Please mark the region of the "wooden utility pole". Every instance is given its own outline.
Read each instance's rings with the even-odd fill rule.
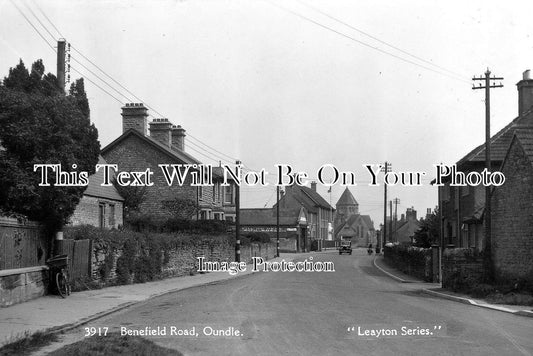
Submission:
[[[478,86],[473,85],[472,89],[485,89],[485,108],[486,112],[485,119],[485,165],[488,173],[491,171],[490,131],[490,88],[496,88],[503,87],[502,83],[494,84],[493,81],[498,80],[503,80],[503,77],[490,77],[491,72],[488,68],[485,73],[485,77],[480,76],[479,78],[474,77],[472,80],[477,81],[486,81],[483,86],[480,82]],[[493,277],[491,229],[491,187],[487,186],[485,189],[485,209],[484,213],[485,225],[485,237],[484,256],[485,270],[490,281]]]
[[[392,225],[393,227],[392,220],[393,215],[392,212],[392,201],[389,201],[390,214],[391,220],[389,236],[389,240],[390,242],[394,242],[393,240],[393,236]]]
[[[382,236],[382,249],[384,249],[386,243],[387,231],[387,184],[384,183],[384,218]],[[381,172],[384,172],[385,174],[390,171],[390,167],[387,161],[385,164],[383,168],[382,166]]]
[[[235,182],[235,198],[236,220],[236,232],[235,255],[235,260],[236,262],[240,262],[240,256],[241,252],[240,247],[241,247],[240,240],[240,186],[238,182]],[[239,167],[241,163],[241,162],[237,160],[236,163],[236,177],[239,172]]]
[[[395,206],[394,211],[394,231],[398,230],[397,229],[397,206],[400,202],[400,200],[399,198],[395,198],[393,201]]]
[[[63,92],[64,92],[65,88],[65,46],[66,42],[65,39],[60,39],[57,43],[57,77],[58,85]]]
[[[280,226],[279,217],[280,219],[279,211],[280,193],[280,189],[279,184],[276,188],[277,199],[276,208],[276,232],[277,242],[276,257],[279,257],[280,255],[280,247],[279,249],[280,239],[279,234],[280,230]]]

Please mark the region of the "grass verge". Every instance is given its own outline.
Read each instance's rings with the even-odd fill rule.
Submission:
[[[46,332],[38,332],[31,334],[27,331],[23,336],[15,341],[5,345],[0,348],[0,356],[9,355],[17,355],[24,356],[29,355],[33,352],[58,340],[59,337],[55,334]]]
[[[50,356],[69,356],[73,355],[80,356],[96,356],[135,355],[184,356],[179,351],[162,347],[149,340],[136,336],[122,336],[118,333],[111,333],[106,336],[94,336],[63,347],[48,354]]]

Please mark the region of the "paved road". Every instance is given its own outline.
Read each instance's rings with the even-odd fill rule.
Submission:
[[[166,327],[167,336],[153,336],[149,338],[163,346],[177,349],[187,355],[447,355],[533,355],[533,319],[470,306],[421,294],[412,285],[399,283],[382,274],[372,266],[372,256],[367,256],[365,251],[359,250],[351,256],[332,253],[314,255],[315,261],[333,261],[336,271],[332,273],[273,273],[259,273],[202,287],[193,288],[157,298],[97,321],[87,326],[136,329]],[[212,330],[228,330],[234,334],[238,329],[242,336],[205,336]],[[173,325],[176,332],[194,329],[198,337],[169,335]],[[76,330],[72,336],[80,337],[84,330]]]

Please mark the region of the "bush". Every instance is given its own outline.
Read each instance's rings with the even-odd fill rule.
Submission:
[[[270,236],[268,233],[264,232],[249,232],[251,233],[246,233],[244,236],[251,240],[249,241],[251,242],[266,243],[270,242]]]
[[[385,259],[393,266],[398,269],[407,274],[411,275],[427,281],[432,281],[432,272],[430,263],[431,261],[431,250],[412,246],[404,244],[387,244],[383,250]]]
[[[224,233],[227,231],[228,227],[226,222],[221,220],[194,220],[172,217],[162,217],[149,214],[132,213],[125,219],[125,226],[129,229],[138,232],[172,233],[182,232],[197,233]]]

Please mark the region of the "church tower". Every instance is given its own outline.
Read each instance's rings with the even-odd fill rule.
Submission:
[[[347,187],[339,199],[336,204],[336,213],[334,226],[338,226],[346,221],[350,216],[359,214],[359,205],[352,194]]]

